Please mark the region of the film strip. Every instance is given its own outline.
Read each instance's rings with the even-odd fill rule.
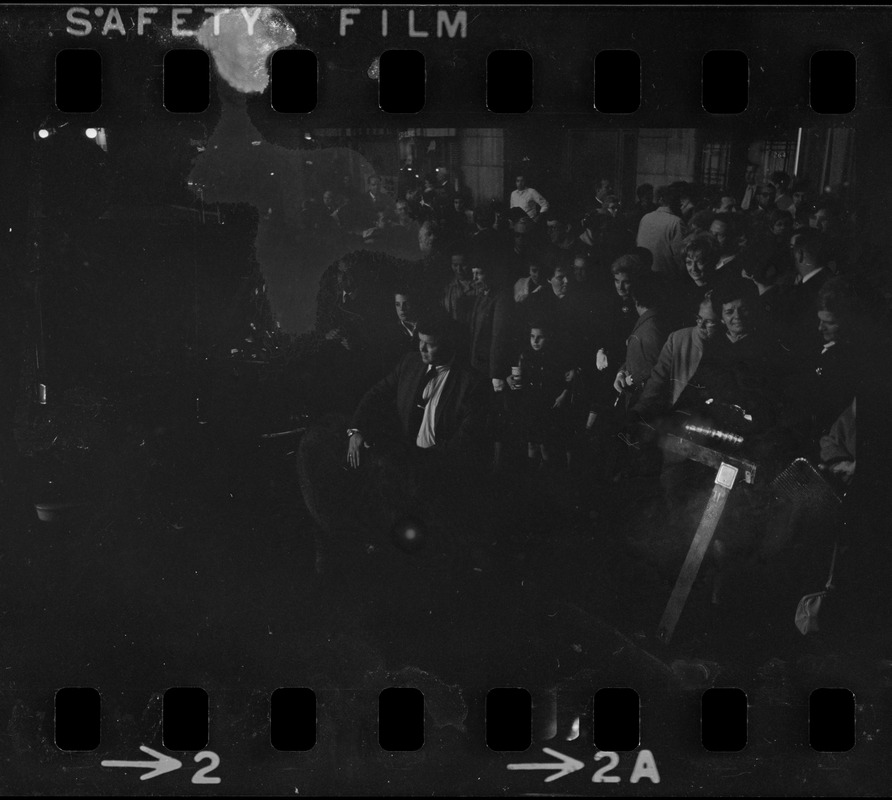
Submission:
[[[5,171],[0,429],[0,578],[6,650],[0,681],[2,791],[71,794],[709,794],[879,794],[890,789],[885,761],[891,705],[886,620],[887,350],[892,292],[886,261],[892,164],[887,8],[415,6],[5,6],[0,66]],[[714,329],[735,343],[771,330],[779,364],[762,392],[737,348],[734,391],[712,373]],[[660,415],[640,410],[665,353],[671,361]],[[821,269],[837,289],[800,299]],[[637,327],[660,310],[659,342]],[[787,334],[820,330],[823,347]],[[856,462],[853,399],[861,417]]]

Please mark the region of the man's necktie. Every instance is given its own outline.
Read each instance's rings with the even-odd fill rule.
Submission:
[[[432,365],[430,365],[426,374],[422,376],[421,380],[415,394],[410,419],[410,430],[416,437],[420,429],[423,420],[425,409],[431,397],[425,398],[424,393],[426,389],[431,382],[437,375],[437,369]]]

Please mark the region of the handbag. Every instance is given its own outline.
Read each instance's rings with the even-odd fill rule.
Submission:
[[[835,543],[832,556],[829,576],[823,591],[805,595],[800,600],[797,606],[794,620],[796,626],[803,635],[813,632],[819,631],[818,617],[823,599],[834,589],[833,582],[836,556],[837,552],[837,543]]]

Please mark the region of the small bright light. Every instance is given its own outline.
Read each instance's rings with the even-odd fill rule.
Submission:
[[[304,138],[307,140],[312,140],[312,138],[313,138],[311,133],[308,132],[304,134]]]
[[[42,139],[47,139],[50,135],[50,131],[44,128],[42,128],[38,130],[38,137]]]
[[[404,535],[407,540],[414,540],[417,536],[417,531],[413,528],[410,527],[405,530]]]
[[[85,135],[87,138],[94,139],[98,136],[98,129],[90,127],[85,130]]]

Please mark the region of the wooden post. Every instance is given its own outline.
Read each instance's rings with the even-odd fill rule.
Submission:
[[[737,477],[738,468],[723,462],[718,468],[714,485],[710,497],[659,625],[657,637],[664,644],[668,644],[673,634],[701,565],[711,543],[725,506],[728,497]]]

